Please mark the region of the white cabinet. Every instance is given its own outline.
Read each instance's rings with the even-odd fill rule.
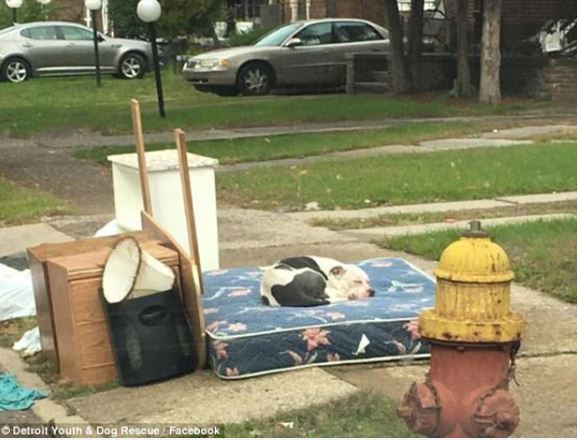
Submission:
[[[146,153],[146,159],[153,212],[153,216],[187,251],[190,249],[185,214],[177,154],[177,150],[162,150]],[[201,265],[202,271],[219,269],[218,233],[217,222],[215,178],[215,169],[219,160],[188,153],[188,160],[194,211]],[[108,160],[112,162],[113,176],[115,213],[117,221],[122,228],[130,230],[141,230],[140,213],[143,209],[137,154],[108,155]]]

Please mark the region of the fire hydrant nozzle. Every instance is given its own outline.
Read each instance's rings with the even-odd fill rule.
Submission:
[[[458,240],[446,248],[435,271],[437,287],[435,308],[420,313],[419,326],[422,337],[431,343],[431,363],[427,381],[422,384],[414,384],[398,408],[398,413],[414,431],[430,436],[467,437],[498,437],[511,435],[519,422],[519,409],[507,391],[514,355],[519,345],[526,323],[521,315],[510,310],[510,283],[514,276],[507,255],[501,247],[493,243],[478,221],[472,221],[469,230]]]

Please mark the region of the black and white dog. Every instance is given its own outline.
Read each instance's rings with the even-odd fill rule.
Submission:
[[[263,303],[272,306],[314,306],[356,299],[373,297],[375,293],[371,287],[366,273],[356,265],[346,264],[328,258],[309,256],[282,259],[265,270],[261,283],[261,299]]]

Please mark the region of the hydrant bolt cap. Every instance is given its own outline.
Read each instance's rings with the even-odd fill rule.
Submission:
[[[409,428],[413,431],[427,436],[433,435],[436,431],[439,420],[439,415],[440,409],[431,390],[426,384],[414,382],[409,390],[404,396],[397,410],[397,415],[404,419]]]
[[[469,221],[470,229],[461,235],[464,237],[489,237],[489,234],[481,228],[481,222],[478,220]]]
[[[473,425],[475,428],[475,435],[479,437],[506,437],[511,435],[515,430],[519,423],[520,415],[519,408],[510,394],[506,390],[498,389],[487,397],[480,401],[472,417]]]

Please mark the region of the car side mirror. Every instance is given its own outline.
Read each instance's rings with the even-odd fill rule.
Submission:
[[[292,38],[287,41],[286,46],[287,47],[291,48],[302,45],[302,40],[299,38],[295,38]]]
[[[106,41],[106,40],[103,35],[99,34],[98,35],[97,39],[99,42],[103,42]]]

